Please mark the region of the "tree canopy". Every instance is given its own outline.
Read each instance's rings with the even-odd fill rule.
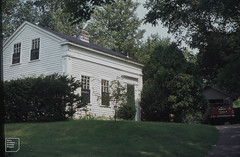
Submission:
[[[206,109],[206,104],[202,95],[201,87],[202,85],[198,75],[197,67],[192,63],[187,62],[184,56],[182,51],[173,43],[166,45],[158,45],[151,54],[150,57],[143,70],[144,80],[142,95],[141,105],[143,113],[142,114],[143,120],[158,121],[169,121],[169,115],[171,114],[175,115],[175,121],[180,122],[184,121],[188,116],[195,116],[200,113]]]
[[[158,34],[154,34],[154,35],[152,34],[151,36],[147,38],[147,40],[141,43],[139,51],[135,54],[136,59],[138,59],[141,63],[146,64],[148,61],[152,52],[153,52],[156,47],[156,46],[160,45],[164,45],[166,46],[170,44],[170,38],[160,38],[162,37]]]
[[[91,14],[95,11],[94,10],[97,6],[101,6],[105,4],[110,4],[114,2],[114,0],[64,0],[65,7],[64,12],[69,13],[70,15],[70,22],[71,20],[73,24],[81,23],[84,20],[89,20],[91,18]]]
[[[139,47],[145,31],[140,29],[139,28],[142,22],[136,15],[136,10],[140,3],[133,2],[132,0],[118,0],[112,4],[108,4],[101,7],[96,8],[94,13],[92,14],[92,18],[89,22],[87,28],[91,35],[90,41],[96,44],[113,50],[120,53],[124,52],[126,56],[127,51],[132,58]]]
[[[69,0],[28,0],[24,1],[18,0],[3,0],[3,21],[2,19],[3,26],[3,35],[5,39],[11,35],[24,21],[28,21],[35,24],[51,29],[64,34],[71,35],[73,30],[77,27],[82,28],[86,21],[89,20],[91,14],[96,6],[103,4],[108,3],[112,0],[101,1],[93,0],[89,1],[83,0],[79,1]],[[80,12],[74,11],[74,9],[80,9]],[[72,19],[78,18],[76,21]],[[75,5],[75,7],[71,7]]]
[[[228,77],[222,77],[228,75],[220,74],[230,68],[230,66],[236,66],[240,59],[240,49],[239,45],[240,33],[240,1],[236,0],[196,0],[192,1],[174,0],[149,0],[144,6],[149,9],[144,21],[156,25],[160,21],[166,27],[170,33],[174,34],[179,41],[184,41],[193,48],[197,48],[199,52],[197,56],[197,62],[200,67],[202,76],[206,84],[218,84],[226,89],[231,93],[232,92],[227,84],[220,84],[224,81],[227,81]],[[232,77],[234,74],[234,78],[238,78],[238,71],[232,71]],[[232,67],[233,70],[237,68]]]

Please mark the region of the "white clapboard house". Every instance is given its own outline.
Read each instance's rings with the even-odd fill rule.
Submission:
[[[139,105],[142,86],[142,64],[124,55],[102,47],[89,43],[88,40],[87,34],[83,31],[82,39],[75,37],[65,35],[33,24],[25,21],[3,44],[3,70],[4,80],[10,80],[22,77],[32,76],[47,75],[57,73],[75,77],[83,82],[84,82],[83,87],[76,92],[82,93],[81,94],[88,103],[87,107],[91,113],[97,116],[114,117],[114,106],[111,102],[109,106],[104,105],[102,99],[98,99],[107,91],[108,93],[109,83],[114,80],[119,80],[122,84],[126,86],[128,85],[134,87],[134,91],[135,103],[137,111],[135,118],[135,120],[140,120],[140,109]]]

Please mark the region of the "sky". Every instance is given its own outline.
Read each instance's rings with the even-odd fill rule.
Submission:
[[[168,37],[170,38],[172,42],[176,42],[176,40],[173,35],[172,35],[168,33],[167,34],[168,29],[162,25],[160,21],[159,22],[157,26],[151,26],[153,25],[149,23],[145,24],[142,24],[141,29],[145,29],[146,31],[144,35],[144,40],[148,39],[146,38],[152,35],[150,34],[156,34],[158,33],[162,38],[166,38]],[[147,9],[143,7],[143,3],[144,4],[148,1],[146,0],[132,0],[135,2],[141,3],[140,4],[137,10],[137,14],[140,19],[145,18],[143,17],[147,14],[148,10]],[[181,47],[185,47],[189,50],[193,52],[194,54],[198,52],[198,50],[196,49],[192,49],[183,42],[182,43]]]
[[[142,24],[141,29],[145,29],[146,31],[144,35],[144,40],[148,38],[147,37],[151,35],[151,34],[155,34],[157,33],[162,37],[167,37],[171,38],[171,41],[176,41],[172,35],[168,33],[167,32],[167,28],[163,27],[163,26],[159,21],[159,25],[155,26],[152,26],[152,25],[148,23],[146,24]],[[147,13],[148,12],[146,8],[143,7],[143,4],[147,1],[145,0],[132,0],[135,2],[139,2],[140,4],[140,5],[137,10],[137,14],[140,19],[144,18],[144,17]]]

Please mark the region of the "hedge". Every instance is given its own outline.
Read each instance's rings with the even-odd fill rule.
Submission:
[[[35,78],[31,77],[23,78],[18,79],[4,82],[4,103],[5,107],[4,122],[21,122],[44,121],[56,121],[65,120],[70,117],[72,117],[75,112],[76,107],[82,107],[86,105],[82,103],[82,97],[75,93],[74,91],[81,86],[81,83],[74,78],[55,74],[47,76],[40,76]]]

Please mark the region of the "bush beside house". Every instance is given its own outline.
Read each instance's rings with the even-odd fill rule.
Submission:
[[[56,74],[47,76],[40,76],[36,78],[30,77],[14,80],[4,82],[4,99],[5,111],[4,118],[5,122],[15,122],[50,121],[55,121],[66,120],[68,117],[72,117],[75,112],[75,107],[82,107],[86,104],[81,103],[81,97],[77,94],[73,92],[82,85],[79,81],[77,81],[72,77],[63,76]]]

